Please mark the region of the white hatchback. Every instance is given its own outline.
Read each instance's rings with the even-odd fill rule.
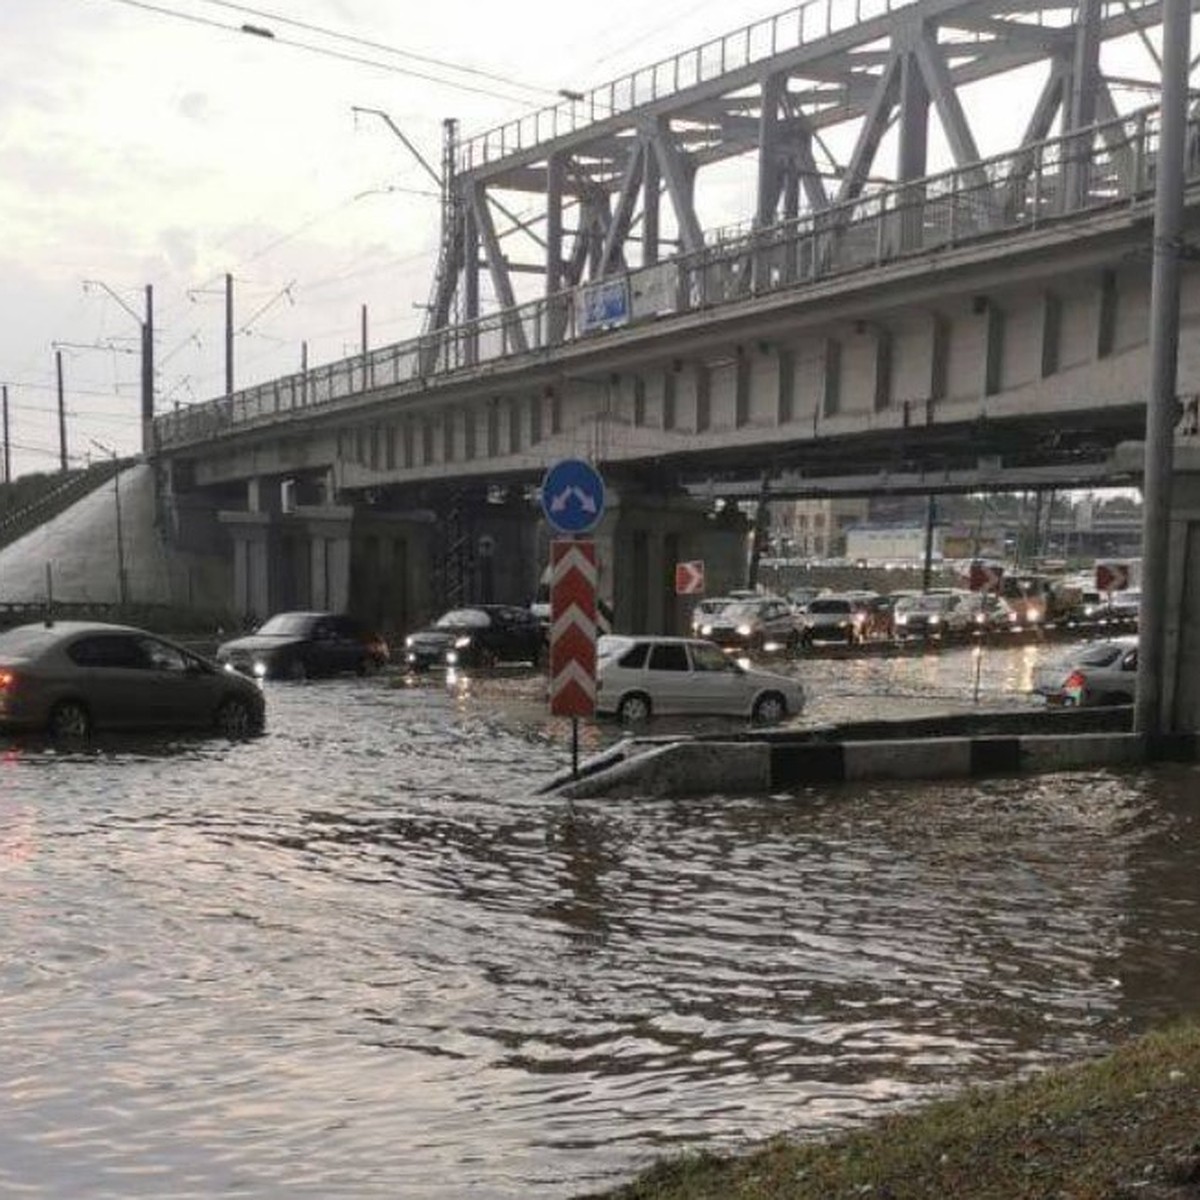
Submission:
[[[802,712],[806,696],[801,682],[793,677],[753,669],[728,656],[716,644],[700,639],[659,636],[614,636],[600,637],[597,649],[597,715],[614,715],[624,723],[642,723],[654,715],[710,715],[742,717],[758,723],[775,723]]]

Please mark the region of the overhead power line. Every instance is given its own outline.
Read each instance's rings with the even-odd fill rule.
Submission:
[[[272,42],[292,48],[421,80],[448,88],[517,104],[529,104],[528,98],[510,95],[491,89],[385,62],[281,36],[265,30],[230,25],[202,16],[182,12],[145,0],[107,0],[109,2],[241,35],[249,33],[269,37]]]
[[[230,0],[200,0],[201,3],[261,18],[337,40],[394,55],[427,65],[440,67],[545,96],[557,96],[556,91],[475,67],[406,50],[387,44],[348,34],[267,11],[235,3]]]

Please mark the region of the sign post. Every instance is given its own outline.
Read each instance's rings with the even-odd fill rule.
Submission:
[[[572,775],[578,777],[578,718],[595,714],[596,588],[598,573],[595,543],[587,536],[603,516],[605,496],[603,480],[590,464],[577,458],[559,461],[548,470],[542,484],[541,503],[547,522],[558,532],[566,536],[551,543],[551,601],[549,694],[550,714],[572,718]]]

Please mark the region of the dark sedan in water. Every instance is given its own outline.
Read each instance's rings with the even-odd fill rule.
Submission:
[[[259,686],[172,642],[134,627],[88,622],[66,621],[24,625],[0,634],[0,729],[46,731],[54,738],[83,738],[98,730],[199,729],[239,737],[263,731],[266,706]]]
[[[476,605],[448,611],[432,625],[409,635],[405,642],[405,661],[411,669],[421,670],[436,666],[443,667],[469,666],[486,667],[502,662],[528,662],[537,665],[544,656],[546,648],[546,632],[535,614],[526,608],[502,605]]]
[[[386,666],[390,656],[386,642],[353,617],[325,612],[296,611],[276,614],[252,634],[223,643],[217,649],[217,661],[242,673],[262,678],[303,680],[312,677],[348,673],[367,674]]]

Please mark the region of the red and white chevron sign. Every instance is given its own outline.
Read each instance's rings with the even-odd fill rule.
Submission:
[[[550,708],[552,716],[592,716],[595,710],[596,618],[596,595],[597,573],[595,545],[593,541],[559,539],[551,543]]]

